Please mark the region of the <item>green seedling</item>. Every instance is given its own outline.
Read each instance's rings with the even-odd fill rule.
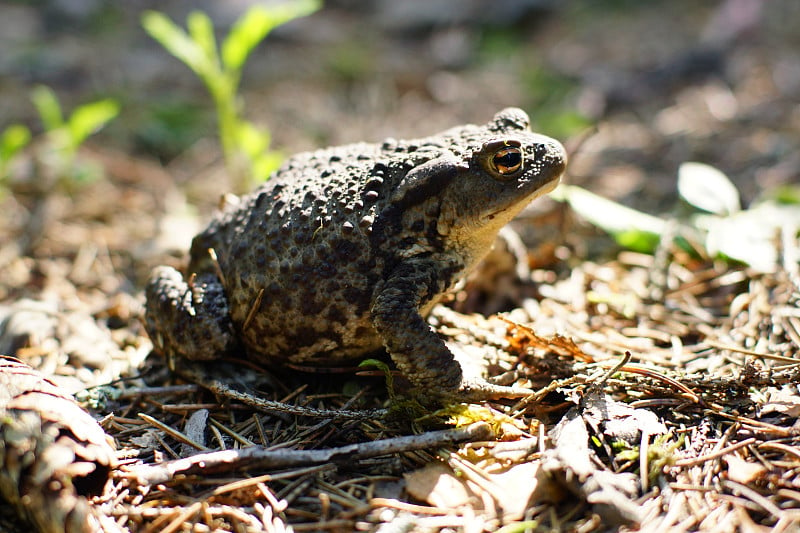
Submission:
[[[681,198],[695,210],[691,215],[666,219],[640,212],[594,194],[578,186],[562,185],[552,195],[555,199],[568,202],[575,211],[589,222],[612,235],[621,246],[645,253],[653,253],[663,238],[674,238],[676,245],[692,250],[688,243],[699,243],[705,255],[744,263],[761,272],[773,272],[781,259],[776,244],[780,238],[794,238],[800,230],[800,187],[788,186],[764,195],[745,210],[741,208],[739,193],[728,177],[717,169],[703,163],[687,162],[681,165],[678,172],[678,191]]]
[[[0,136],[0,186],[4,185],[8,179],[13,161],[25,147],[29,144],[31,137],[30,131],[26,126],[19,124],[12,124],[5,129]]]
[[[44,86],[37,86],[32,91],[31,98],[43,125],[47,142],[47,152],[44,156],[46,162],[54,167],[55,173],[58,179],[68,178],[68,181],[85,181],[98,175],[98,171],[87,164],[78,164],[76,157],[79,149],[88,137],[100,130],[119,114],[119,104],[111,99],[105,99],[81,105],[65,118],[61,105],[51,88]]]
[[[358,365],[360,369],[369,369],[374,368],[382,372],[383,372],[389,397],[393,399],[396,397],[394,389],[394,382],[391,370],[386,363],[376,359],[366,359]]]
[[[275,28],[289,21],[316,11],[320,6],[319,0],[298,0],[274,6],[253,5],[233,26],[218,48],[211,19],[204,12],[194,11],[187,18],[187,31],[177,25],[160,11],[146,11],[141,20],[144,29],[171,54],[188,66],[202,81],[211,95],[216,110],[220,143],[227,170],[233,178],[238,193],[246,192],[256,182],[265,180],[279,165],[282,157],[269,149],[271,138],[269,131],[258,127],[242,118],[237,94],[243,68],[248,57],[258,44]]]

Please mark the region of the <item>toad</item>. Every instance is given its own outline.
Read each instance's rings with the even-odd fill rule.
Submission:
[[[187,277],[169,266],[155,268],[146,287],[146,327],[157,350],[176,360],[214,360],[242,354],[263,365],[329,366],[359,359],[384,349],[423,398],[469,401],[522,395],[531,391],[466,378],[450,350],[424,319],[432,308],[489,250],[499,230],[534,199],[554,189],[568,161],[561,143],[529,130],[529,118],[521,109],[509,108],[498,112],[488,124],[459,126],[426,138],[354,144],[291,156],[259,189],[224,207],[192,242]]]

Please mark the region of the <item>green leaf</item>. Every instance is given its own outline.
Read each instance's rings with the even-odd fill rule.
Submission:
[[[82,105],[74,110],[68,121],[68,130],[70,134],[70,142],[75,149],[82,144],[86,138],[100,129],[119,114],[119,104],[115,101],[111,99],[102,100]]]
[[[630,247],[639,251],[650,251],[654,249],[665,229],[665,221],[657,217],[640,212],[597,195],[577,186],[562,185],[550,195],[558,200],[565,200],[580,215],[594,225],[613,235],[622,246]]]
[[[29,143],[31,136],[29,129],[25,126],[20,124],[12,124],[5,129],[0,137],[0,165],[7,163],[21,150]]]
[[[376,368],[382,372],[383,372],[388,392],[390,397],[394,398],[393,376],[391,370],[386,363],[376,359],[367,359],[360,362],[358,366],[360,368]]]
[[[266,181],[281,165],[285,158],[284,154],[278,151],[266,151],[258,157],[253,160],[253,177],[259,182]]]
[[[778,204],[795,205],[800,204],[800,185],[785,184],[776,187],[765,192],[761,197],[767,201],[772,200]]]
[[[53,90],[48,87],[43,85],[39,85],[32,90],[31,97],[33,103],[36,108],[42,122],[46,131],[50,132],[61,128],[64,124],[63,116],[59,102]]]
[[[269,150],[271,139],[269,131],[260,129],[248,121],[243,121],[238,124],[237,135],[238,149],[242,151],[248,157],[251,167],[251,175],[258,182],[266,181],[269,177],[280,165],[285,157],[279,152]]]
[[[298,0],[274,6],[266,7],[257,4],[252,6],[235,24],[222,45],[222,61],[226,69],[232,72],[236,72],[240,70],[249,55],[258,44],[275,28],[289,21],[309,14],[319,9],[321,3],[317,0]]]
[[[642,253],[651,253],[656,249],[660,241],[660,235],[645,231],[637,230],[627,230],[614,234],[615,239],[619,245],[626,249]]]
[[[202,51],[205,57],[205,62],[209,65],[215,65],[214,70],[219,71],[217,48],[214,33],[213,23],[207,14],[201,11],[192,11],[187,18],[187,27],[191,38],[194,42]]]
[[[387,364],[380,360],[376,359],[365,359],[359,363],[358,368],[376,368],[381,371],[385,373],[391,372],[391,370]]]
[[[501,528],[497,530],[497,533],[525,533],[537,530],[540,523],[536,520],[526,520],[528,521],[517,522],[506,525]]]
[[[700,209],[718,215],[728,215],[740,211],[740,200],[738,191],[726,175],[717,169],[706,164],[694,162],[685,162],[680,165],[678,172],[678,192],[687,202]]]
[[[158,42],[171,54],[185,64],[199,76],[204,76],[209,70],[209,64],[202,48],[190,38],[185,31],[174,23],[163,13],[155,11],[146,11],[142,16],[141,22],[144,29],[152,38]]]
[[[239,148],[247,155],[251,158],[255,158],[267,150],[270,144],[271,138],[268,132],[261,130],[251,123],[246,121],[240,121],[237,130],[237,140]]]

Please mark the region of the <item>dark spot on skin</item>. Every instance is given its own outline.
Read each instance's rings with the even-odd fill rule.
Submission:
[[[429,224],[425,235],[429,242],[433,243],[437,247],[442,247],[443,245],[442,237],[439,233],[438,228],[438,224],[437,219],[433,219]]]
[[[344,300],[351,303],[355,303],[361,301],[364,296],[361,290],[353,287],[347,287],[343,292]]]
[[[255,208],[259,211],[263,211],[264,209],[264,204],[267,200],[268,196],[269,196],[267,192],[261,192],[258,196],[254,204],[254,208]]]
[[[410,236],[412,237],[407,237],[401,240],[400,243],[400,248],[407,249],[411,248],[412,247],[419,242],[419,241],[418,237],[414,236]]]
[[[351,240],[343,239],[337,239],[333,244],[333,252],[337,255],[335,256],[345,258],[354,256],[358,249],[358,245]]]
[[[312,345],[319,340],[320,334],[313,327],[307,326],[300,326],[295,329],[293,345],[299,348]]]
[[[326,261],[319,262],[314,270],[316,275],[321,278],[325,279],[333,277],[337,274],[337,268],[330,263]]]
[[[378,177],[374,177],[369,180],[365,183],[365,188],[369,190],[378,190],[382,186],[384,181],[383,178]]]
[[[354,333],[355,338],[362,338],[371,336],[374,334],[374,330],[370,329],[367,328],[363,326],[358,326],[360,327],[357,327]]]
[[[243,255],[247,252],[248,245],[242,241],[237,241],[232,248],[231,253],[234,257],[239,257]]]
[[[300,298],[300,309],[302,313],[308,316],[316,315],[319,311],[320,307],[316,300],[310,297]]]
[[[318,260],[329,261],[331,257],[331,252],[328,246],[324,243],[319,243],[314,247],[314,251],[315,255]]]
[[[330,305],[328,309],[326,314],[326,318],[331,322],[340,323],[338,324],[346,325],[347,321],[347,317],[340,307],[336,305]]]

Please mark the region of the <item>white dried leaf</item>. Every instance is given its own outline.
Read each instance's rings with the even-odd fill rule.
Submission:
[[[678,191],[685,200],[694,206],[705,211],[719,215],[729,215],[740,211],[741,207],[739,194],[736,188],[726,175],[717,169],[706,164],[695,162],[686,162],[680,165],[678,172]]]

